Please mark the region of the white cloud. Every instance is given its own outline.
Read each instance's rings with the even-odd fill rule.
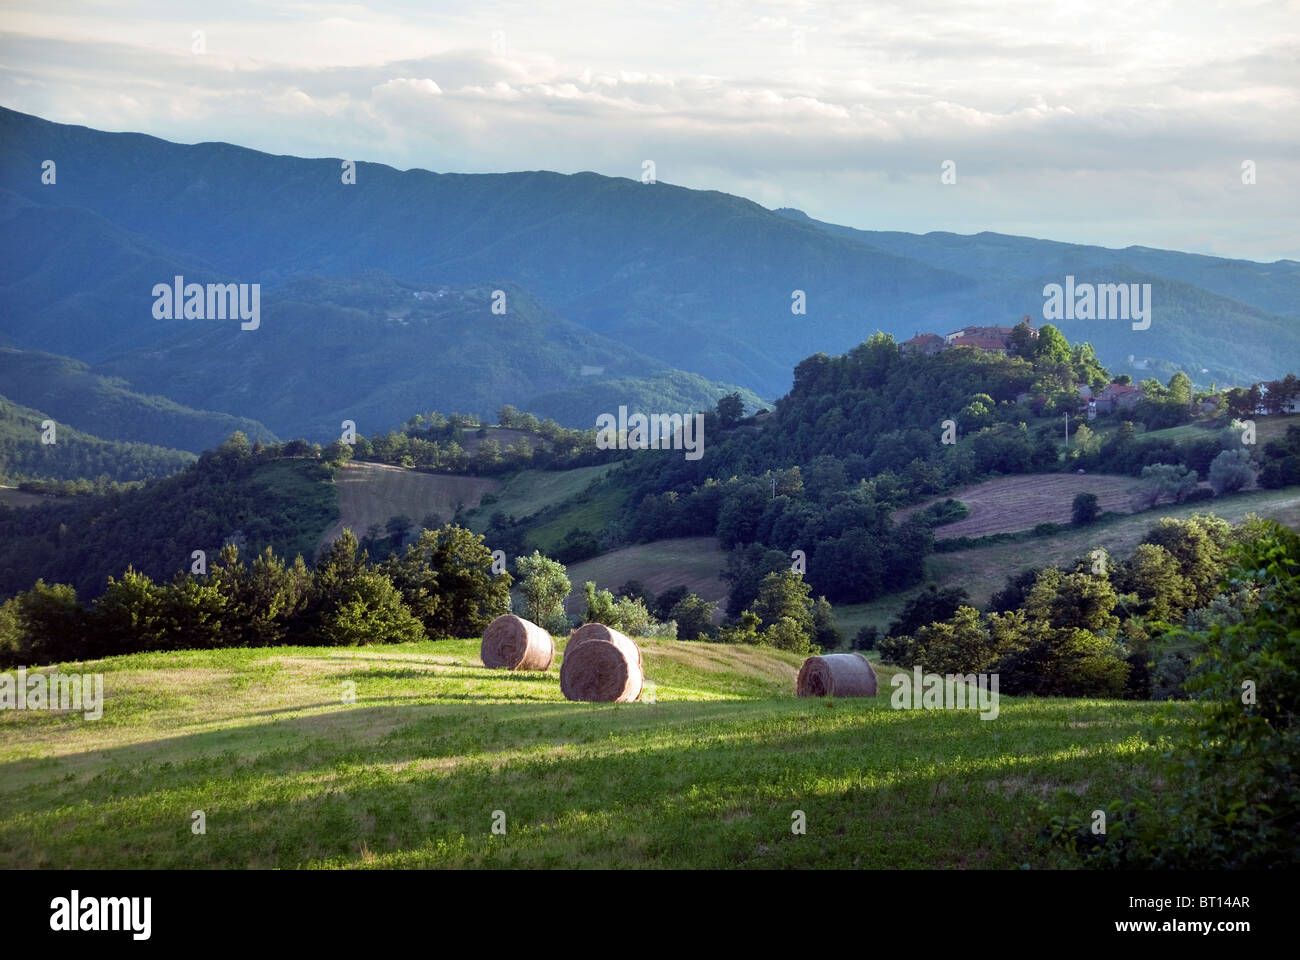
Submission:
[[[654,157],[662,180],[804,207],[813,216],[867,228],[1015,232],[1112,245],[1182,246],[1229,255],[1300,258],[1300,128],[1292,118],[1299,88],[1295,7],[1285,2],[1117,5],[917,0],[698,4],[685,0],[608,4],[594,0],[540,6],[510,2],[237,4],[219,19],[195,0],[139,2],[110,8],[90,0],[9,5],[0,44],[0,104],[55,119],[192,141],[222,139],[278,153],[337,156],[469,172],[544,168],[637,177],[644,157]],[[959,165],[956,187],[939,184],[939,164],[950,158]],[[1240,161],[1258,163],[1258,184],[1240,185]],[[194,29],[206,32],[207,54],[190,53]],[[796,29],[806,41],[803,55],[791,43]]]
[[[375,86],[371,89],[374,95],[381,96],[392,94],[402,95],[408,93],[425,96],[434,95],[441,96],[442,90],[432,79],[396,78]]]

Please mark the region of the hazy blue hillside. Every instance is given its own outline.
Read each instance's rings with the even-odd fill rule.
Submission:
[[[1072,273],[1082,280],[1152,282],[1158,310],[1150,331],[1132,331],[1125,321],[1062,324],[1067,336],[1092,340],[1105,363],[1122,371],[1130,356],[1156,370],[1183,364],[1202,383],[1278,376],[1280,358],[1300,355],[1297,264],[1266,265],[1139,248],[1112,250],[1000,235],[908,234],[849,230],[724,194],[583,173],[443,174],[358,162],[356,185],[341,184],[339,160],[274,156],[226,144],[179,145],[139,134],[110,134],[0,110],[0,214],[6,227],[0,259],[0,336],[17,345],[98,362],[144,389],[192,406],[257,418],[282,435],[357,408],[367,417],[398,416],[443,396],[449,406],[521,404],[537,396],[591,418],[583,366],[605,366],[607,381],[658,375],[647,359],[772,398],[788,389],[792,365],[812,353],[847,350],[879,327],[903,339],[918,331],[1042,316],[1042,285]],[[379,321],[352,329],[337,311],[307,338],[307,311],[284,308],[275,320],[297,330],[298,349],[266,325],[252,342],[208,321],[155,321],[150,313],[152,285],[179,273],[194,281],[261,282],[267,299],[306,273],[330,282],[380,269],[413,289],[491,289],[512,284],[566,328],[522,329],[509,320],[475,327],[500,347],[490,358],[462,337],[390,328]],[[331,381],[336,402],[304,408],[311,386],[275,391],[276,382]],[[581,340],[583,332],[600,334],[625,366],[589,359],[609,351]],[[416,351],[426,365],[376,352],[376,337],[390,350]],[[58,162],[58,184],[40,184],[40,162]],[[807,291],[807,316],[790,313],[794,290]],[[216,374],[200,364],[199,348],[213,351]],[[321,302],[285,290],[278,301]]]
[[[504,284],[507,314],[492,313],[492,286],[412,291],[379,272],[346,282],[301,277],[262,302],[262,327],[245,333],[234,323],[196,324],[148,348],[117,356],[98,369],[123,377],[136,386],[197,407],[252,414],[283,437],[302,436],[322,442],[338,437],[340,421],[351,418],[365,435],[394,428],[417,410],[456,411],[491,416],[505,403],[577,428],[593,426],[597,412],[615,410],[620,402],[646,411],[710,409],[720,396],[736,388],[682,372],[558,318],[513,284]],[[742,390],[751,410],[762,403],[752,392]]]
[[[6,394],[13,402],[40,409],[61,422],[86,427],[103,439],[133,441],[195,452],[216,447],[236,430],[244,432],[252,441],[273,442],[278,438],[257,421],[228,414],[187,408],[161,396],[148,396],[133,392],[125,381],[97,376],[81,361],[39,352],[0,348],[0,381]]]
[[[274,284],[305,272],[338,277],[374,267],[420,285],[515,282],[568,320],[625,341],[631,349],[714,379],[742,383],[768,396],[786,389],[792,364],[815,350],[848,348],[877,326],[895,326],[904,301],[971,286],[970,280],[796,224],[740,197],[589,174],[569,176],[540,172],[493,175],[438,174],[359,162],[355,186],[340,183],[340,161],[277,157],[224,144],[176,145],[143,135],[103,133],[0,111],[0,184],[39,204],[85,207],[131,234],[148,238],[197,270],[210,265],[228,280]],[[59,181],[53,188],[39,183],[40,160],[58,157]],[[791,315],[791,293],[798,288],[809,292],[808,316]],[[87,341],[74,355],[85,358],[98,345]]]
[[[33,349],[74,355],[79,359],[93,361],[114,350],[145,345],[166,334],[174,325],[153,319],[151,291],[154,285],[180,273],[199,283],[220,279],[191,261],[182,262],[149,240],[122,229],[85,208],[34,203],[2,187],[13,181],[0,179],[0,322],[7,342]],[[8,151],[0,147],[0,158],[9,159]]]
[[[1136,247],[1120,250],[989,233],[966,236],[942,232],[916,234],[862,230],[816,221],[797,210],[783,209],[778,212],[795,222],[814,225],[829,233],[970,277],[979,285],[916,310],[911,327],[896,332],[905,337],[919,330],[943,333],[969,323],[1004,323],[1026,313],[1042,324],[1043,285],[1063,282],[1068,273],[1081,283],[1151,283],[1154,308],[1151,328],[1136,332],[1123,320],[1062,320],[1055,323],[1071,340],[1089,340],[1115,372],[1139,372],[1127,359],[1165,361],[1184,366],[1200,384],[1211,380],[1243,382],[1279,376],[1286,360],[1300,352],[1300,263],[1285,261],[1267,264]]]

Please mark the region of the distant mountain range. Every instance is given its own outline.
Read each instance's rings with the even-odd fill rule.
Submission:
[[[1027,313],[1040,324],[1044,285],[1073,275],[1081,281],[1151,283],[1154,301],[1152,328],[1136,332],[1122,320],[1060,322],[1069,338],[1090,340],[1113,370],[1187,370],[1199,384],[1278,377],[1300,352],[1300,263],[1263,264],[1140,248],[1117,250],[998,235],[908,234],[853,230],[725,194],[581,173],[443,174],[358,162],[355,185],[341,183],[341,160],[274,156],[226,144],[178,145],[140,134],[107,133],[0,110],[0,339],[16,348],[75,358],[125,391],[161,395],[193,409],[252,419],[282,437],[331,438],[344,417],[379,431],[429,408],[487,414],[507,403],[581,427],[622,403],[672,410],[706,407],[739,384],[751,406],[787,391],[792,367],[809,354],[843,352],[880,328],[901,338],[973,324],[1011,324]],[[153,287],[179,276],[196,283],[261,283],[262,327],[244,332],[237,321],[155,319]],[[807,315],[791,312],[795,290],[806,295]],[[45,160],[55,161],[56,183],[41,183]],[[505,293],[506,313],[492,312],[496,290]]]

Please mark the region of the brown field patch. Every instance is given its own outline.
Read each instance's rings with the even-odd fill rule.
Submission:
[[[7,504],[14,507],[28,507],[43,503],[67,501],[72,498],[50,494],[40,494],[23,491],[11,486],[0,486],[0,504]]]
[[[721,602],[716,619],[720,619],[729,588],[719,576],[726,563],[726,555],[713,536],[667,539],[622,548],[569,566],[568,573],[573,589],[565,603],[568,613],[581,613],[584,605],[582,590],[585,581],[594,581],[599,589],[615,591],[629,580],[638,580],[655,595],[679,584],[706,600]]]
[[[970,515],[960,521],[935,528],[936,540],[960,537],[975,537],[1028,530],[1043,522],[1070,523],[1073,497],[1082,491],[1097,494],[1102,511],[1130,513],[1130,493],[1138,479],[1124,475],[1088,474],[1031,474],[998,478],[969,487],[952,494],[952,498],[965,503],[970,510]],[[894,516],[899,522],[918,510],[947,497],[938,497],[919,505],[898,510]]]
[[[499,489],[500,482],[491,478],[430,474],[390,465],[358,462],[344,465],[336,481],[339,492],[340,518],[322,535],[321,546],[330,543],[349,527],[359,540],[373,524],[382,527],[391,516],[408,515],[417,524],[428,514],[435,513],[445,522],[450,521],[459,504],[470,510],[478,505],[484,494]]]

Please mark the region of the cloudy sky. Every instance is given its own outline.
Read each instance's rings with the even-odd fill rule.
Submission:
[[[639,177],[644,159],[654,160],[659,180],[740,194],[767,206],[795,206],[818,218],[868,229],[995,231],[1120,247],[1136,244],[1263,260],[1300,257],[1300,2],[939,2],[909,0],[755,3],[654,0],[544,2],[292,3],[80,0],[0,1],[0,104],[50,119],[189,142],[222,140],[280,154],[343,157],[444,171],[480,172],[537,169]],[[941,183],[943,162],[955,163],[956,184]],[[1253,164],[1255,184],[1242,183],[1246,161]]]

